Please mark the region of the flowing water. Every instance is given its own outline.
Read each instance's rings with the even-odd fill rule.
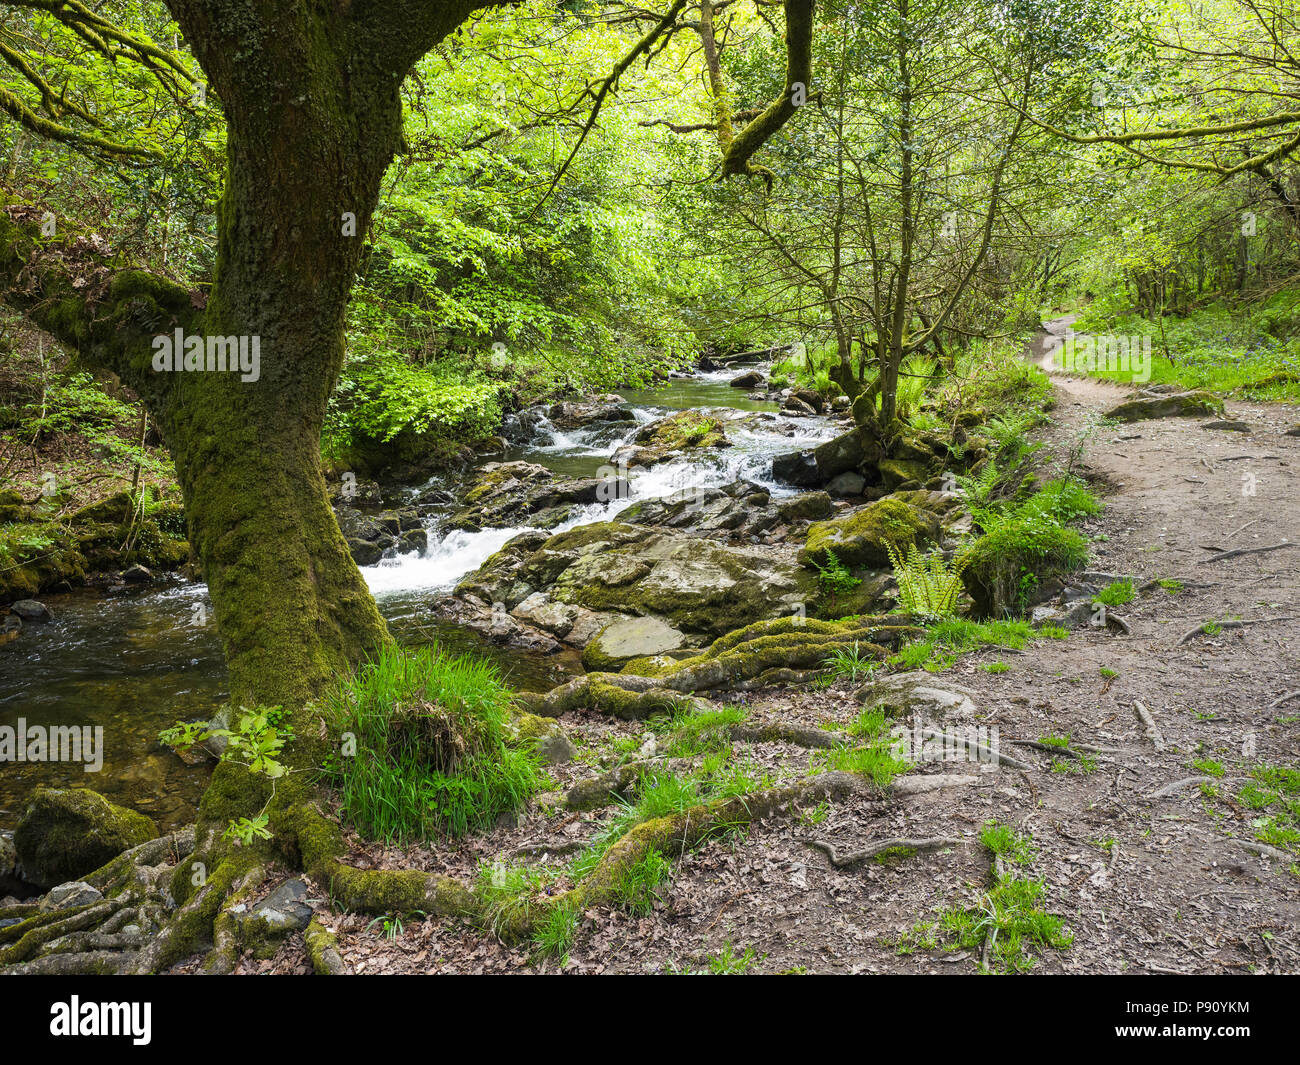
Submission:
[[[54,614],[53,622],[28,624],[17,641],[0,650],[0,726],[103,726],[102,766],[96,773],[71,762],[0,762],[0,827],[13,827],[25,798],[36,785],[89,787],[152,816],[165,829],[189,821],[208,778],[205,767],[188,767],[155,740],[159,731],[179,721],[208,718],[228,694],[221,652],[203,584],[175,579],[114,593],[91,589],[41,597]],[[554,531],[613,517],[634,502],[665,496],[681,489],[727,485],[740,476],[766,485],[776,496],[792,491],[770,480],[771,457],[830,438],[838,431],[828,419],[775,419],[776,404],[754,400],[726,383],[733,371],[678,380],[650,390],[624,392],[638,423],[562,432],[543,420],[531,442],[514,447],[506,457],[540,463],[564,476],[597,477],[615,449],[641,425],[681,408],[720,408],[762,415],[758,421],[728,429],[735,446],[692,459],[666,462],[647,470],[632,470],[624,498],[590,505]],[[574,653],[542,658],[494,646],[467,631],[433,617],[430,603],[526,527],[439,534],[440,513],[429,516],[429,547],[424,553],[397,556],[361,570],[396,638],[409,646],[434,642],[457,653],[474,653],[496,661],[509,683],[524,690],[546,690],[580,668]]]

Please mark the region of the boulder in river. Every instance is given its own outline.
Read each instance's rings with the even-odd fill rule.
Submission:
[[[14,833],[15,850],[25,879],[38,886],[46,888],[82,877],[96,870],[126,850],[157,837],[157,828],[151,820],[138,812],[116,805],[90,789],[64,789],[36,788]]]
[[[816,596],[813,578],[791,562],[759,549],[733,547],[676,531],[618,522],[602,522],[575,528],[538,542],[517,537],[458,585],[456,597],[501,604],[508,612],[527,602],[533,616],[550,602],[610,615],[656,616],[685,634],[719,636],[751,622],[789,614]],[[564,638],[577,646],[572,630]]]
[[[52,620],[52,613],[43,603],[30,599],[23,599],[12,603],[10,609],[12,613],[24,621],[47,621]]]
[[[727,426],[752,419],[751,415],[741,414],[727,408],[698,410],[688,409],[651,422],[639,429],[630,442],[617,450],[611,460],[615,465],[624,464],[630,467],[646,467],[712,448],[722,448],[732,446],[727,434]]]
[[[626,494],[626,489],[617,478],[559,478],[545,466],[521,461],[490,463],[477,470],[475,482],[462,499],[462,508],[446,520],[445,528],[477,531],[483,528],[506,528],[525,524],[540,528],[554,527],[572,516],[577,508],[599,502],[609,502]]]
[[[874,463],[880,456],[879,449],[874,445],[868,446],[856,428],[812,448],[777,456],[773,461],[773,475],[776,479],[792,485],[804,487],[822,487],[841,473],[857,471],[865,465]]]
[[[564,430],[584,429],[607,425],[629,425],[635,423],[636,417],[630,405],[615,393],[592,396],[589,400],[578,402],[558,402],[551,405],[547,412],[547,417],[554,427]]]
[[[766,380],[763,374],[756,370],[751,370],[740,374],[734,378],[731,379],[729,383],[731,387],[742,389],[751,389],[764,384]]]

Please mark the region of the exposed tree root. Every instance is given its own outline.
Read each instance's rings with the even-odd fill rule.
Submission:
[[[506,941],[524,940],[551,910],[566,909],[577,912],[591,907],[606,906],[617,901],[619,887],[628,870],[653,853],[675,858],[713,837],[745,827],[784,810],[792,810],[803,804],[843,799],[871,788],[863,778],[841,772],[828,772],[798,782],[704,804],[671,815],[647,820],[634,826],[604,853],[596,867],[575,887],[558,895],[533,897],[528,905],[510,907],[509,912],[483,915],[482,921]]]
[[[913,838],[895,837],[875,843],[864,849],[840,856],[831,843],[817,840],[808,842],[808,846],[826,854],[832,866],[836,868],[846,868],[891,852],[901,857],[946,847],[959,846],[968,841],[959,838],[947,837]]]
[[[1219,629],[1237,629],[1257,625],[1299,620],[1298,616],[1282,616],[1284,617],[1248,619],[1232,619],[1213,622]],[[1209,623],[1203,623],[1183,635],[1178,644],[1183,645],[1195,638],[1202,635],[1212,635],[1204,630]]]
[[[1145,734],[1152,742],[1158,752],[1164,750],[1165,744],[1163,736],[1154,719],[1142,702],[1135,700],[1134,705],[1135,714],[1144,727]]]
[[[922,630],[865,617],[837,622],[791,617],[755,624],[717,639],[703,654],[678,661],[660,658],[635,660],[621,673],[592,673],[574,679],[544,695],[522,694],[517,700],[537,715],[555,717],[572,710],[589,710],[631,720],[659,713],[707,706],[690,698],[692,693],[723,688],[734,689],[750,681],[769,683],[772,677],[821,666],[833,650],[855,646],[862,655],[883,658],[888,650]]]
[[[335,936],[323,927],[318,918],[314,916],[303,934],[313,971],[318,975],[341,975],[347,973],[347,968],[337,949],[337,941]]]
[[[1199,560],[1197,564],[1207,564],[1220,562],[1235,557],[1263,553],[1298,546],[1295,542],[1283,541],[1274,545],[1250,548],[1235,549],[1221,552],[1211,557]]]

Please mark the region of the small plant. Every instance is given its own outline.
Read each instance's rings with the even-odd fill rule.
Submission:
[[[160,733],[158,737],[160,743],[183,752],[214,739],[225,739],[225,746],[220,755],[220,761],[242,764],[251,772],[269,778],[273,783],[285,774],[286,768],[278,759],[283,746],[293,735],[292,727],[285,722],[282,707],[249,709],[241,707],[237,724],[231,729],[216,727],[207,722],[180,723]],[[252,817],[242,816],[229,822],[223,832],[222,839],[238,841],[242,846],[251,846],[257,841],[271,838],[267,811],[275,794],[274,785],[261,811]]]
[[[982,664],[979,668],[987,673],[996,674],[1006,673],[1010,670],[1010,666],[1002,661],[993,661],[993,662]]]
[[[1157,582],[1163,590],[1170,594],[1178,594],[1184,589],[1184,582],[1174,579],[1161,579]]]
[[[1111,606],[1119,606],[1132,602],[1136,597],[1137,591],[1132,579],[1123,579],[1109,584],[1094,597],[1093,602]]]
[[[963,586],[961,576],[966,564],[965,557],[958,557],[948,564],[938,553],[923,559],[914,544],[910,545],[906,556],[902,555],[890,541],[885,544],[899,590],[900,604],[905,611],[929,619],[937,620],[955,615],[957,602]]]
[[[832,679],[844,679],[855,682],[861,678],[871,676],[878,662],[863,655],[856,640],[851,646],[834,648],[822,662]]]
[[[658,888],[669,879],[672,869],[671,861],[657,850],[650,850],[641,859],[625,867],[620,867],[612,887],[612,897],[618,905],[633,915],[644,916],[652,912],[655,904],[661,901],[663,896]]]
[[[853,576],[839,559],[833,550],[827,549],[825,553],[826,563],[812,562],[818,572],[818,580],[823,596],[833,603],[838,596],[846,594],[861,584],[861,580]]]

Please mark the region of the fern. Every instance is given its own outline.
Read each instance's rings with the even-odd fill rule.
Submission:
[[[907,612],[929,618],[938,619],[955,616],[958,597],[963,587],[961,576],[967,564],[966,556],[959,556],[948,564],[938,554],[923,558],[913,543],[905,557],[888,541],[886,547],[898,586],[901,605]]]

